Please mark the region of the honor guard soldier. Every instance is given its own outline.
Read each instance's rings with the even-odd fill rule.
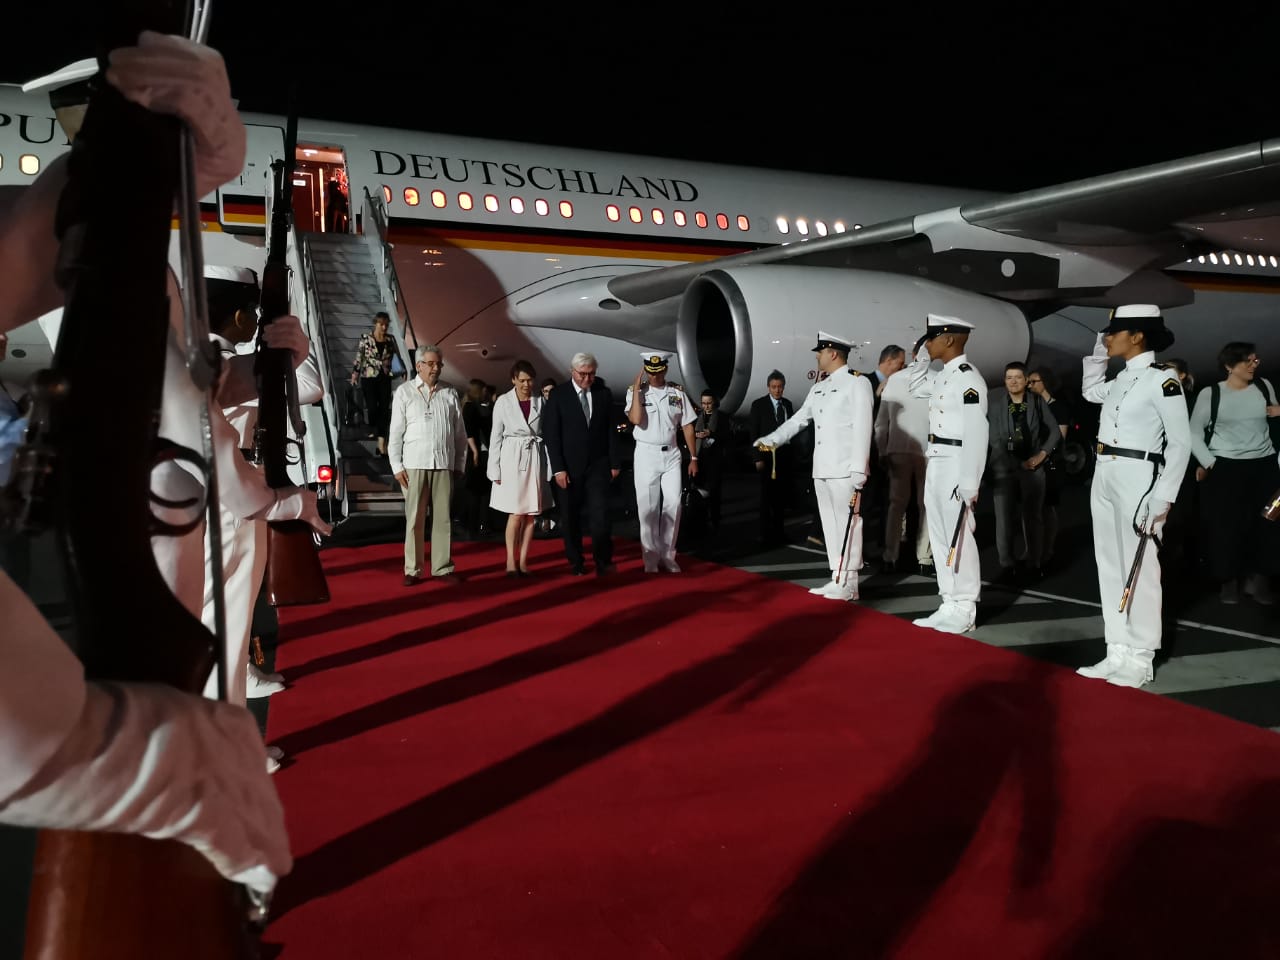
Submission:
[[[856,509],[856,496],[866,483],[872,430],[873,390],[868,379],[846,366],[851,344],[847,339],[820,331],[815,348],[819,371],[827,376],[811,389],[800,409],[777,429],[754,441],[754,446],[767,450],[787,443],[811,422],[814,426],[813,478],[832,579],[810,592],[833,599],[849,601],[858,599],[858,574],[862,560],[862,521]]]
[[[1100,333],[1093,353],[1083,359],[1082,397],[1102,405],[1097,438],[1097,463],[1091,486],[1091,509],[1107,654],[1102,662],[1078,669],[1079,674],[1127,687],[1141,687],[1153,678],[1153,657],[1161,642],[1161,573],[1157,550],[1144,550],[1147,538],[1158,538],[1181,483],[1190,455],[1189,419],[1179,377],[1171,365],[1154,362],[1154,354],[1171,346],[1174,339],[1155,304],[1124,305],[1113,311],[1109,325]],[[1124,358],[1126,366],[1110,383],[1104,379],[1110,357]]]
[[[929,314],[925,335],[916,347],[915,360],[909,369],[911,394],[929,399],[929,431],[926,448],[925,511],[941,601],[938,611],[913,623],[947,632],[964,633],[974,629],[981,585],[979,556],[974,537],[976,526],[974,509],[986,461],[989,429],[987,419],[987,387],[979,371],[965,358],[965,345],[974,325],[959,318]],[[929,365],[934,361],[942,361],[941,370],[933,371]]]
[[[649,574],[660,568],[675,573],[680,572],[675,555],[680,520],[682,483],[680,472],[682,456],[677,441],[677,432],[683,432],[691,457],[688,473],[692,477],[697,475],[698,463],[693,425],[698,414],[682,385],[666,382],[670,353],[643,353],[643,370],[628,390],[625,403],[635,442],[633,469],[644,569]]]

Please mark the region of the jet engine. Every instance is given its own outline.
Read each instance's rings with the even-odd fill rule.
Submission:
[[[764,393],[769,372],[782,371],[798,400],[817,376],[812,350],[819,330],[848,338],[853,344],[848,364],[861,372],[875,368],[882,347],[894,342],[909,351],[925,329],[929,313],[959,317],[974,324],[966,354],[992,386],[1002,382],[1005,363],[1028,358],[1031,342],[1030,323],[1017,307],[988,297],[908,276],[861,270],[788,266],[748,266],[734,269],[716,269],[700,275],[687,288],[680,303],[676,334],[680,368],[690,388],[708,387],[721,398],[721,408],[731,415],[749,398]]]

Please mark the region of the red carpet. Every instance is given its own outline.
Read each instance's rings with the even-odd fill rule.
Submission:
[[[690,559],[682,575],[645,576],[632,546],[612,578],[569,577],[557,543],[535,543],[537,578],[507,580],[500,546],[457,544],[462,586],[401,586],[401,549],[396,545],[324,553],[333,600],[328,607],[283,610],[278,662],[294,686],[271,701],[269,738],[291,757],[275,778],[286,806],[297,866],[281,886],[266,939],[283,958],[518,958],[921,957],[925,958],[1280,957],[1280,737],[1140,691],[1124,690],[961,637],[915,628],[902,620],[815,597],[789,584]]]

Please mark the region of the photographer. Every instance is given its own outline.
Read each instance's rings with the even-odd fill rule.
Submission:
[[[1046,486],[1045,465],[1061,438],[1059,426],[1048,405],[1038,394],[1027,391],[1027,365],[1013,361],[1005,367],[1005,388],[992,391],[988,405],[989,441],[989,466],[992,478],[996,523],[996,539],[1002,580],[1013,580],[1017,574],[1017,557],[1014,550],[1015,506],[1020,500],[1025,549],[1023,558],[1027,575],[1037,580],[1041,575],[1043,532],[1043,510]]]

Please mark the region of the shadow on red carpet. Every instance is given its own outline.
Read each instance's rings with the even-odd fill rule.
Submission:
[[[294,761],[277,775],[297,863],[278,893],[267,938],[284,958],[621,957],[1280,957],[1280,928],[1269,907],[1280,882],[1279,743],[1273,734],[1139,691],[1118,689],[968,638],[935,633],[873,611],[811,596],[793,585],[690,559],[681,575],[644,575],[633,544],[620,546],[618,575],[571,577],[555,543],[536,543],[535,577],[503,577],[501,545],[456,544],[461,584],[402,587],[399,546],[325,551],[333,601],[325,608],[281,610],[280,668],[295,684],[272,701],[269,735]]]

